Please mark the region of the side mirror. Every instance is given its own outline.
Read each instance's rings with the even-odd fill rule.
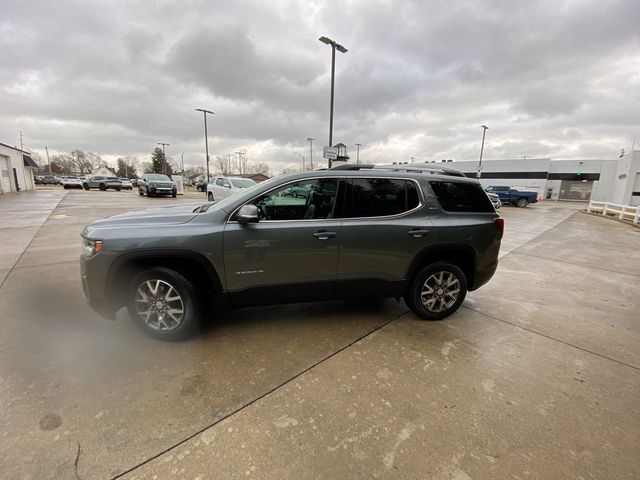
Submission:
[[[242,206],[239,211],[237,215],[237,221],[240,223],[257,223],[259,220],[259,214],[257,206],[251,204],[247,204]]]

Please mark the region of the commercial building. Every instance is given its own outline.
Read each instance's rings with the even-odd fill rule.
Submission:
[[[482,160],[480,181],[485,187],[491,185],[508,186],[517,189],[537,192],[540,199],[586,201],[590,199],[628,205],[640,205],[640,151],[637,150],[618,159],[557,160],[549,158],[529,158],[498,160]],[[470,177],[476,177],[478,169],[478,161],[448,161],[438,162],[424,162],[430,165],[435,164],[458,170]],[[421,163],[409,164],[403,161],[403,164],[412,165],[417,168]]]
[[[2,143],[0,143],[0,194],[34,189],[34,172],[38,167],[28,152],[19,149]]]

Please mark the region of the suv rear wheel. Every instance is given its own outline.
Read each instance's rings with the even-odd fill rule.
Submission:
[[[214,202],[214,197],[212,193],[210,191],[208,194],[208,201],[210,202]]]
[[[405,297],[405,301],[411,310],[423,319],[430,320],[438,320],[443,319],[454,313],[462,303],[466,295],[467,289],[467,281],[464,273],[457,265],[447,262],[436,262],[424,268],[416,274]]]
[[[529,202],[526,198],[521,198],[517,200],[516,205],[518,207],[523,208],[528,206]]]
[[[196,290],[189,280],[179,273],[171,269],[159,267],[143,271],[136,275],[130,286],[128,308],[130,315],[143,330],[154,337],[164,340],[178,340],[186,338],[195,332],[198,326],[197,317],[198,308]]]

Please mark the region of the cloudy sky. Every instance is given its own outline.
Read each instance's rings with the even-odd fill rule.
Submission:
[[[479,1],[292,1],[284,0],[256,1],[59,1],[2,0],[0,23],[0,142],[18,146],[21,129],[26,149],[62,152],[77,148],[107,156],[136,155],[145,160],[158,141],[170,143],[167,153],[190,164],[204,163],[203,120],[197,106],[216,112],[209,120],[211,158],[245,148],[251,161],[268,161],[275,171],[302,163],[298,154],[309,156],[307,137],[313,137],[316,161],[328,139],[331,48],[317,41],[320,35],[330,36],[350,50],[345,54],[337,53],[334,141],[346,143],[355,158],[355,143],[362,143],[360,161],[375,162],[478,158],[483,123],[489,126],[484,158],[547,156],[555,158],[614,158],[621,148],[630,149],[634,136],[640,135],[640,2],[627,0]]]

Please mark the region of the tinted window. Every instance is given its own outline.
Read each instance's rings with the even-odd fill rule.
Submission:
[[[216,179],[216,180],[215,184],[219,186],[223,186],[223,180],[220,178]]]
[[[348,217],[365,217],[386,216],[400,214],[419,206],[419,197],[415,183],[410,181],[391,179],[368,179],[356,178],[351,182],[351,192],[347,193],[348,199]]]
[[[236,179],[231,179],[231,183],[234,187],[239,188],[247,188],[252,186],[256,184],[256,182],[250,179]]]
[[[171,180],[168,176],[161,174],[151,174],[149,175],[148,176],[148,180],[151,181],[159,181],[170,182]]]
[[[336,201],[338,178],[323,178],[321,179],[305,180],[286,185],[258,198],[254,203],[258,206],[261,220],[292,220],[315,219],[326,219],[334,217],[334,208]]]
[[[438,200],[441,206],[445,211],[452,212],[493,212],[495,211],[489,199],[479,184],[473,183],[431,181],[430,185]]]

